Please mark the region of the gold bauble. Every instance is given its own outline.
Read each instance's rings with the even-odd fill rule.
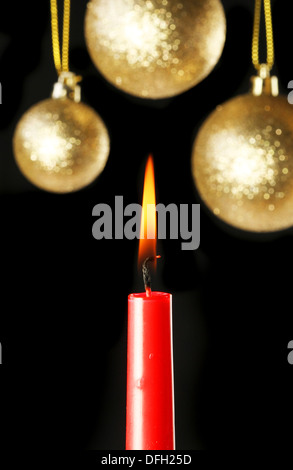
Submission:
[[[27,179],[38,187],[51,192],[62,193],[76,191],[90,184],[103,170],[107,160],[110,146],[108,132],[101,118],[92,108],[82,103],[77,103],[68,98],[58,99],[50,98],[35,105],[24,114],[16,128],[13,141],[15,159],[20,169]]]
[[[110,83],[126,92],[140,97],[155,99],[169,97],[179,94],[191,88],[205,78],[211,71],[219,60],[225,42],[226,24],[223,8],[219,0],[91,0],[88,5],[85,21],[85,36],[89,52],[93,61],[98,69]]]
[[[212,212],[227,223],[244,230],[259,232],[266,232],[282,230],[293,225],[293,110],[285,96],[275,96],[245,94],[229,101],[217,108],[203,124],[194,143],[192,155],[192,168],[193,176],[201,198]]]

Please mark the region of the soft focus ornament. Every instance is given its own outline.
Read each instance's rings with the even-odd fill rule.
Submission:
[[[52,0],[51,5],[54,60],[59,76],[58,82],[54,86],[52,97],[35,105],[26,112],[17,125],[13,140],[15,159],[21,171],[28,180],[38,187],[45,190],[58,193],[65,193],[78,190],[90,184],[103,170],[108,158],[110,146],[108,132],[100,116],[90,107],[80,102],[80,88],[78,82],[80,78],[73,73],[68,71],[68,44],[70,0],[65,0],[64,7],[65,26],[63,33],[63,56],[61,65],[60,53],[58,36],[57,7],[56,1]]]
[[[101,118],[92,108],[69,97],[53,97],[35,105],[26,112],[19,122],[15,131],[13,142],[15,158],[20,169],[27,179],[38,187],[48,191],[59,193],[71,192],[83,188],[93,181],[103,170],[109,154],[109,138],[107,130]],[[64,73],[60,75],[59,80],[63,80]]]
[[[239,96],[218,107],[203,124],[196,138],[192,153],[192,170],[195,183],[202,199],[212,212],[227,223],[240,229],[258,232],[278,231],[293,226],[293,110],[287,101],[287,97],[278,95],[278,83],[276,77],[271,77],[269,72],[273,61],[272,35],[267,32],[271,49],[268,53],[268,64],[259,65],[257,58],[253,61],[258,70],[258,76],[253,77],[252,93]],[[267,11],[267,25],[270,16]],[[254,40],[254,53],[256,49]]]
[[[206,77],[212,70],[218,61],[222,52],[225,40],[226,28],[226,22],[223,8],[220,0],[92,0],[88,4],[85,22],[85,36],[89,52],[93,61],[98,69],[110,83],[128,93],[144,98],[156,99],[174,96],[188,90]]]
[[[259,231],[273,231],[282,229],[293,225],[293,112],[285,96],[274,97],[267,95],[257,96],[247,94],[235,98],[220,106],[211,114],[202,127],[194,144],[192,162],[192,170],[196,185],[203,200],[213,213],[228,223],[244,230]]]

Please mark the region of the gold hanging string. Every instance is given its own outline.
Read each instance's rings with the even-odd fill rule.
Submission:
[[[271,0],[263,0],[264,4],[265,23],[266,33],[267,58],[267,62],[266,64],[271,71],[274,63],[274,49],[273,30],[272,21],[271,4]],[[252,62],[257,72],[260,68],[259,55],[259,38],[260,34],[261,14],[262,0],[255,0],[254,22],[253,29],[252,52]]]
[[[63,19],[62,51],[62,60],[61,58],[59,37],[58,14],[58,9],[57,0],[50,0],[51,12],[51,21],[52,39],[53,55],[55,67],[58,75],[62,72],[69,72],[69,43],[70,21],[70,0],[64,0]]]

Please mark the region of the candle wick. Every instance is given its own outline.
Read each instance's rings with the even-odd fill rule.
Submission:
[[[146,295],[147,297],[151,297],[151,288],[150,287],[146,287]]]
[[[151,277],[149,265],[150,262],[153,262],[161,257],[160,255],[156,255],[158,256],[154,256],[146,258],[142,266],[142,270],[143,278],[146,294],[147,298],[151,296]]]

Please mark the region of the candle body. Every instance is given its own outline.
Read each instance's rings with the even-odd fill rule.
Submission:
[[[166,293],[152,292],[149,298],[145,293],[139,294],[130,294],[128,298],[128,331],[127,354],[127,397],[126,420],[126,450],[175,450],[174,413],[173,373],[172,321],[172,296]]]

